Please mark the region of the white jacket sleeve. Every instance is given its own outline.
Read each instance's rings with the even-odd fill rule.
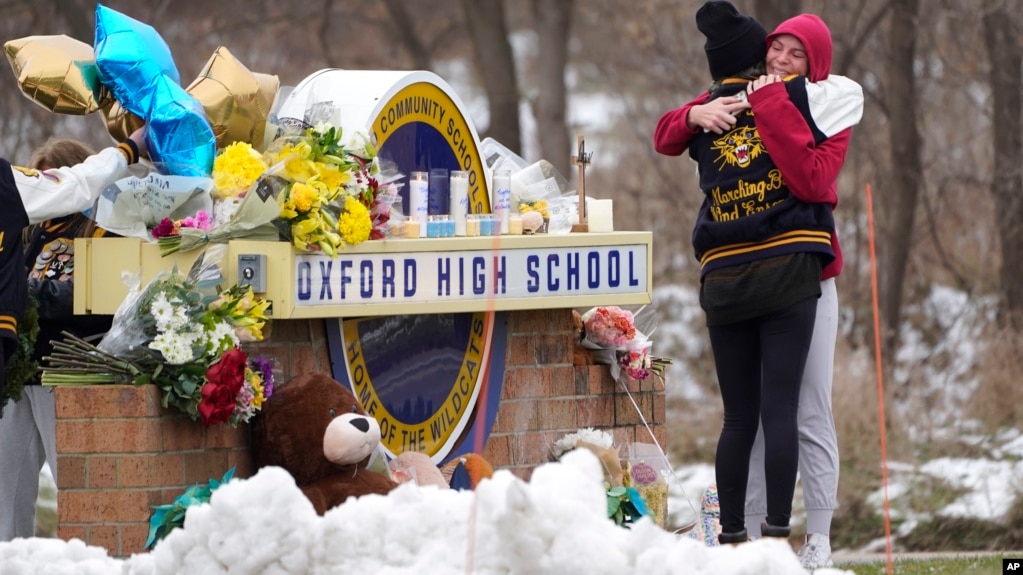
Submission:
[[[105,188],[125,174],[128,164],[127,156],[115,146],[101,151],[75,166],[52,169],[44,171],[12,166],[15,182],[30,223],[35,223],[80,212],[92,207]]]
[[[811,115],[817,127],[828,137],[832,136],[859,123],[862,117],[864,102],[862,87],[856,82],[846,77],[833,74],[819,82],[808,82],[806,87]]]

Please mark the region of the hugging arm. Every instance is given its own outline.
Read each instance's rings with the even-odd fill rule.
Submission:
[[[759,134],[774,162],[781,171],[789,188],[795,196],[804,201],[837,204],[836,181],[844,162],[851,138],[852,128],[862,116],[862,94],[855,83],[850,81],[857,88],[847,93],[832,92],[833,101],[829,104],[819,98],[820,93],[814,94],[808,86],[808,97],[819,96],[816,101],[811,100],[809,107],[816,120],[809,120],[791,99],[784,83],[779,82],[767,85],[750,93],[749,98],[755,114]],[[858,96],[859,106],[855,105]]]
[[[690,128],[687,121],[690,111],[694,106],[705,103],[710,94],[705,92],[695,99],[680,107],[666,112],[659,120],[654,132],[654,147],[657,152],[664,155],[678,156],[686,151],[693,136],[699,133],[700,127]]]

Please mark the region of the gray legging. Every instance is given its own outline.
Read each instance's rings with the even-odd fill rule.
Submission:
[[[835,279],[821,281],[821,296],[818,301],[815,327],[802,381],[797,419],[799,438],[799,470],[807,517],[806,532],[828,535],[834,510],[836,506],[839,475],[839,456],[836,433],[832,411],[832,390],[834,357],[838,318],[838,302]],[[766,488],[764,470],[764,443],[762,426],[757,435],[751,456],[746,501],[746,527],[751,537],[759,536],[761,523],[767,515]]]
[[[4,416],[0,420],[0,450],[0,541],[9,541],[17,537],[33,537],[35,533],[35,513],[38,494],[40,470],[44,462],[49,463],[54,479],[57,479],[55,429],[56,425],[54,393],[52,389],[41,385],[26,385],[23,390],[23,398],[17,402],[9,402],[4,409]]]

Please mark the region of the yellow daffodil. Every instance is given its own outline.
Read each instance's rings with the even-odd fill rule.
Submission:
[[[369,239],[373,223],[366,205],[374,199],[376,184],[371,180],[378,170],[375,145],[368,136],[353,139],[350,147],[341,143],[341,129],[325,125],[307,130],[301,135],[271,146],[266,158],[271,167],[269,172],[287,181],[290,185],[277,196],[281,210],[280,218],[290,223],[292,244],[298,249],[308,251],[319,251],[332,257],[347,244],[355,244]]]

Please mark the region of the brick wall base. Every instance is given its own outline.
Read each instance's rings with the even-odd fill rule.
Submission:
[[[221,478],[228,469],[235,467],[237,477],[249,477],[253,473],[247,426],[231,427],[224,424],[207,429],[183,415],[160,407],[160,391],[154,386],[95,385],[56,388],[56,435],[58,450],[58,535],[63,539],[79,538],[89,544],[105,547],[112,556],[124,556],[143,551],[153,506],[170,503],[189,486]]]
[[[56,388],[58,468],[58,536],[64,539],[76,538],[107,549],[112,556],[125,557],[144,550],[152,506],[170,503],[188,487],[220,477],[233,466],[237,478],[253,475],[247,426],[219,425],[209,429],[179,413],[160,407],[156,386],[70,386]],[[551,460],[551,447],[560,437],[586,426],[611,431],[618,445],[656,441],[666,448],[664,382],[656,378],[623,384],[612,379],[606,366],[574,364],[574,332],[571,310],[534,310],[509,313],[505,379],[498,413],[483,454],[497,469],[506,469],[527,480],[535,467]],[[330,372],[323,320],[275,320],[269,340],[256,345],[257,351],[280,359],[286,378],[311,370]]]

